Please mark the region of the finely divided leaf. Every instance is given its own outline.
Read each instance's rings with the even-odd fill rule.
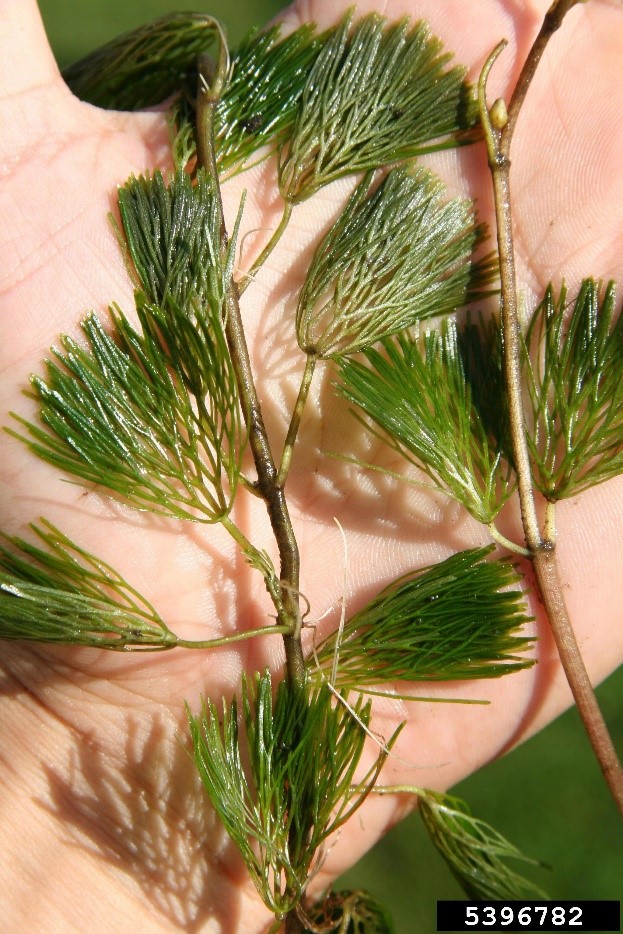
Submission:
[[[216,21],[210,16],[199,13],[171,13],[114,39],[63,71],[63,78],[76,96],[94,105],[109,109],[136,110],[157,104],[178,90],[188,73],[195,71],[197,57],[210,50],[217,33]]]
[[[603,292],[594,280],[584,280],[571,310],[567,303],[567,292],[563,286],[557,298],[551,286],[533,315],[525,337],[523,365],[532,411],[532,423],[526,427],[535,483],[550,502],[569,497],[620,474],[623,470],[623,318],[620,313],[615,323],[615,285],[611,281]]]
[[[520,851],[485,822],[472,816],[465,802],[450,795],[426,790],[420,797],[418,811],[433,842],[468,897],[487,900],[495,899],[508,900],[542,899],[548,897],[541,889],[509,868],[504,860],[513,859],[535,864],[534,860],[524,856]]]
[[[309,71],[327,35],[318,36],[313,24],[306,24],[282,39],[280,24],[262,31],[254,30],[232,55],[230,79],[216,108],[215,129],[215,146],[217,165],[222,176],[227,178],[266,158],[287,136],[294,122],[300,99]],[[170,117],[174,155],[178,168],[185,168],[195,156],[195,111],[196,77],[192,77],[173,106]]]
[[[298,343],[306,353],[324,357],[352,354],[422,319],[448,313],[486,293],[484,287],[496,271],[489,257],[475,263],[471,257],[484,238],[484,229],[475,222],[471,203],[457,199],[446,203],[442,201],[443,185],[434,175],[422,169],[393,169],[378,185],[371,185],[369,176],[359,184],[345,209],[315,251],[298,303],[296,322]]]
[[[463,551],[438,564],[408,574],[392,583],[367,605],[347,621],[339,637],[335,632],[322,643],[310,664],[310,670],[319,665],[326,678],[334,667],[334,660],[337,654],[336,688],[362,690],[401,681],[417,682],[464,680],[496,677],[531,666],[534,662],[523,655],[533,639],[516,634],[531,619],[524,611],[522,590],[517,589],[520,578],[509,562],[486,560],[492,548]]]
[[[489,442],[491,455],[500,457],[500,466],[504,465],[507,477],[513,462],[511,432],[503,366],[503,343],[501,323],[497,314],[486,318],[481,314],[474,319],[468,314],[466,322],[458,328],[456,340],[462,366],[469,389],[470,398],[479,422]]]
[[[26,428],[26,435],[15,434],[39,456],[65,472],[120,496],[134,507],[169,516],[207,522],[220,521],[231,509],[240,467],[242,439],[238,401],[233,382],[225,383],[214,361],[223,359],[224,340],[219,334],[220,354],[207,327],[202,332],[189,332],[185,315],[177,314],[179,337],[187,334],[204,356],[193,361],[189,379],[180,365],[173,369],[160,335],[157,319],[144,308],[138,310],[144,333],[136,332],[118,309],[112,311],[114,337],[106,333],[96,315],[89,315],[81,324],[89,345],[86,349],[69,337],[61,337],[62,349],[54,350],[56,360],[46,360],[47,378],[33,377],[34,397],[39,402],[42,427],[13,415]],[[215,395],[198,398],[191,391],[204,383],[215,386]],[[163,317],[163,326],[174,327]]]
[[[474,119],[464,68],[447,67],[451,56],[442,52],[441,43],[430,36],[428,28],[423,22],[411,27],[408,19],[389,25],[383,17],[373,13],[352,25],[353,14],[351,10],[328,38],[309,73],[291,140],[281,153],[279,169],[280,190],[285,199],[294,202],[305,200],[321,187],[340,177],[380,167],[438,148],[456,145],[463,131],[473,125]]]
[[[173,648],[178,639],[166,626],[153,607],[110,566],[79,547],[50,523],[43,520],[41,526],[30,526],[46,547],[41,548],[17,537],[1,536],[5,544],[0,545],[0,639],[89,646],[114,650],[141,649],[152,650]]]
[[[253,686],[243,681],[242,704],[244,735],[240,735],[235,699],[229,706],[224,702],[221,716],[213,703],[207,701],[199,718],[188,713],[196,764],[213,807],[239,849],[264,903],[275,913],[285,913],[295,906],[305,889],[312,863],[319,847],[354,812],[373,783],[386,756],[386,749],[363,781],[353,788],[355,770],[362,754],[371,707],[359,700],[348,710],[324,684],[318,689],[280,684],[273,702],[270,674],[256,675]],[[244,770],[242,762],[249,762],[249,774]]]
[[[456,499],[479,521],[488,524],[493,520],[514,489],[514,474],[505,454],[506,434],[499,425],[491,425],[486,409],[483,416],[483,392],[473,392],[473,366],[465,367],[465,350],[453,321],[444,321],[439,331],[431,331],[413,338],[400,335],[394,342],[385,342],[382,352],[372,348],[366,351],[366,362],[340,360],[340,392],[367,417],[363,422],[374,434],[424,472],[440,490]],[[502,394],[490,403],[502,405]],[[489,384],[488,393],[494,393],[497,385]]]
[[[281,155],[281,187],[288,200],[301,200],[334,178],[414,156],[420,152],[454,144],[475,122],[475,109],[461,68],[447,68],[450,57],[422,23],[410,28],[408,19],[390,26],[378,15],[367,16],[351,28],[351,13],[337,27],[317,36],[314,24],[305,24],[282,40],[280,26],[252,32],[232,55],[231,75],[218,106],[216,116],[216,152],[219,169],[226,178],[265,157],[278,146],[288,146]],[[173,13],[123,35],[64,70],[63,77],[79,98],[103,108],[136,110],[156,104],[176,93],[169,117],[176,166],[184,170],[195,156],[194,124],[198,58],[211,51],[219,26],[211,16],[197,13]]]
[[[221,257],[220,213],[215,182],[206,172],[199,171],[195,186],[184,172],[177,172],[167,185],[159,171],[150,176],[131,177],[118,191],[118,200],[123,230],[119,232],[122,245],[131,261],[133,278],[152,304],[159,305],[171,300],[184,310],[193,299],[211,305],[215,312],[220,312],[226,288],[225,273],[227,260]]]
[[[136,281],[143,291],[137,293],[137,312],[141,328],[137,332],[118,309],[111,309],[113,334],[107,333],[96,316],[91,314],[81,323],[88,342],[87,349],[65,335],[52,360],[46,361],[47,378],[33,377],[34,396],[39,403],[43,428],[15,416],[27,430],[26,443],[42,458],[73,475],[119,495],[135,507],[178,518],[216,522],[228,515],[235,495],[245,437],[237,384],[224,331],[224,300],[234,237],[226,256],[222,256],[215,187],[202,172],[195,187],[179,173],[167,188],[158,172],[151,178],[132,179],[120,192],[120,204],[128,253],[134,265]]]
[[[215,141],[217,163],[220,171],[227,177],[249,167],[250,160],[265,146],[260,158],[266,158],[288,135],[297,113],[302,92],[310,70],[328,34],[317,36],[313,24],[305,24],[284,38],[280,38],[281,26],[275,26],[265,31],[252,33],[240,46],[233,57],[231,79],[216,112]]]
[[[175,93],[169,116],[175,165],[184,170],[195,157],[195,102],[198,80],[197,59],[211,51],[217,35],[216,21],[210,16],[198,13],[173,13],[119,37],[64,70],[63,77],[73,92],[83,100],[106,109],[136,110],[157,104]],[[318,37],[314,24],[305,24],[281,40],[281,25],[276,25],[261,31],[253,30],[232,55],[230,79],[216,110],[216,152],[219,169],[227,177],[248,167],[252,157],[267,158],[292,126],[309,71],[328,32]]]

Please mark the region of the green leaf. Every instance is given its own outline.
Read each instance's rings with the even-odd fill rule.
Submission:
[[[316,35],[314,24],[305,24],[282,39],[280,24],[261,31],[253,30],[233,54],[230,80],[216,109],[215,142],[217,164],[223,177],[229,177],[268,157],[286,138],[292,127],[309,70],[328,34]],[[192,77],[172,108],[171,118],[174,153],[178,167],[185,168],[195,156],[195,139],[194,135],[196,78]]]
[[[207,522],[222,521],[232,508],[245,440],[237,384],[224,331],[224,301],[235,236],[225,257],[221,256],[215,187],[202,172],[195,187],[179,173],[168,188],[158,173],[151,178],[131,179],[119,195],[128,253],[134,264],[136,281],[144,291],[137,294],[137,313],[141,331],[136,331],[118,309],[111,308],[113,333],[108,335],[95,315],[90,315],[81,323],[89,345],[85,348],[67,336],[61,337],[61,349],[52,349],[56,359],[46,361],[47,378],[33,377],[34,397],[39,402],[42,427],[15,416],[28,432],[22,438],[37,455],[65,471],[120,496],[135,507],[168,516]]]
[[[469,390],[471,401],[482,429],[489,441],[491,457],[500,456],[500,468],[504,467],[507,485],[510,484],[510,473],[513,462],[511,431],[503,366],[503,341],[500,320],[496,314],[485,319],[481,313],[475,320],[468,314],[465,324],[457,330],[458,349]]]
[[[328,934],[335,932],[339,934],[394,934],[394,925],[387,909],[366,891],[359,890],[330,892],[325,899],[306,911],[307,918],[314,925],[313,929],[305,929],[305,934],[315,934],[319,929]]]
[[[212,16],[196,13],[173,13],[123,35],[65,69],[63,77],[73,92],[84,101],[109,109],[135,110],[154,105],[175,93],[169,116],[175,164],[178,169],[185,169],[195,156],[195,101],[198,81],[197,60],[213,48],[218,28]],[[217,107],[216,120],[216,149],[219,168],[227,177],[248,167],[251,158],[265,159],[284,138],[293,123],[309,71],[324,41],[312,24],[305,24],[281,40],[281,25],[276,25],[261,31],[253,30],[232,55],[230,80]]]
[[[457,145],[463,131],[474,124],[474,109],[462,67],[447,68],[451,55],[442,52],[441,42],[430,35],[427,25],[422,22],[411,28],[408,18],[389,25],[383,17],[373,13],[352,25],[354,13],[350,11],[324,44],[309,74],[290,142],[281,152],[279,168],[279,184],[283,197],[290,202],[299,202],[309,197],[321,187],[338,178],[380,167],[436,149]]]
[[[118,190],[118,201],[123,230],[117,233],[132,265],[131,271],[138,287],[143,290],[150,304],[161,305],[171,300],[184,310],[194,299],[211,306],[213,313],[221,313],[226,287],[228,259],[235,253],[235,239],[226,258],[221,257],[220,211],[215,183],[206,172],[200,171],[195,186],[184,172],[177,172],[167,186],[160,172],[131,179]]]
[[[444,321],[439,331],[430,331],[415,337],[400,336],[393,342],[385,342],[382,353],[372,348],[366,351],[366,362],[340,360],[340,392],[367,417],[363,423],[389,446],[423,471],[437,488],[456,499],[480,522],[487,524],[493,520],[514,489],[514,473],[506,457],[506,433],[502,415],[496,424],[484,400],[487,391],[483,377],[495,368],[491,362],[476,376],[474,364],[481,359],[475,350],[480,347],[471,336],[471,349],[461,343],[454,321]],[[502,391],[500,378],[488,386],[489,396]],[[488,401],[488,406],[504,407],[502,394]]]
[[[86,349],[67,336],[61,338],[62,350],[54,349],[56,360],[46,360],[47,378],[33,377],[34,397],[39,403],[42,427],[13,414],[26,431],[25,435],[9,432],[24,441],[35,454],[60,469],[121,497],[134,507],[162,515],[205,522],[220,521],[231,509],[239,474],[242,443],[239,407],[233,374],[216,369],[221,363],[227,368],[226,346],[217,321],[211,333],[208,325],[193,331],[183,313],[154,316],[145,308],[138,309],[143,334],[136,332],[119,310],[111,310],[114,337],[106,333],[96,315],[90,315],[81,323],[89,345]],[[203,354],[185,371],[175,358],[184,337]],[[178,346],[173,345],[174,358],[168,360],[159,324],[164,332],[177,334]],[[205,385],[215,390],[205,397],[192,393]]]
[[[359,184],[343,212],[316,249],[299,299],[296,322],[298,343],[306,353],[325,357],[352,354],[422,319],[447,313],[484,294],[483,287],[496,273],[490,258],[474,263],[471,255],[484,239],[484,228],[475,223],[471,203],[457,199],[446,203],[442,202],[443,184],[429,172],[422,169],[393,169],[377,186],[370,186],[369,175]]]
[[[418,810],[431,839],[468,897],[480,899],[539,899],[548,897],[541,889],[509,868],[503,860],[514,859],[537,865],[536,861],[524,856],[521,852],[484,821],[472,816],[466,803],[450,795],[426,790],[420,798]]]
[[[262,32],[254,32],[241,44],[233,58],[231,80],[216,111],[216,154],[218,167],[227,177],[249,167],[250,161],[263,148],[260,158],[266,158],[290,133],[309,72],[328,34],[316,35],[314,24],[305,24],[284,38],[280,38],[281,26],[277,25]]]
[[[548,500],[554,501],[575,495],[623,472],[623,318],[620,314],[614,324],[616,292],[612,281],[603,291],[594,280],[584,280],[571,309],[567,302],[567,291],[563,286],[557,298],[551,285],[533,316],[525,336],[523,365],[532,412],[532,424],[528,425],[527,435],[535,484]]]
[[[114,650],[141,649],[169,649],[176,644],[177,638],[166,626],[154,608],[110,566],[79,547],[49,522],[41,519],[41,526],[30,525],[45,547],[41,548],[18,537],[1,536],[5,544],[0,546],[0,639],[89,646]]]
[[[317,850],[331,834],[349,818],[369,791],[395,737],[387,745],[364,780],[353,789],[353,777],[362,753],[371,707],[359,700],[349,709],[324,684],[318,689],[280,684],[273,703],[271,678],[268,672],[256,677],[252,686],[243,680],[242,697],[244,736],[239,733],[237,702],[223,703],[221,717],[212,701],[205,701],[200,717],[188,713],[196,765],[213,806],[238,849],[265,904],[277,914],[287,913],[301,900]],[[249,774],[244,769],[242,762],[249,762]]]
[[[353,689],[363,691],[376,685],[387,685],[399,681],[417,682],[466,680],[498,677],[530,666],[535,662],[520,656],[533,640],[515,633],[532,619],[524,611],[522,591],[516,588],[521,579],[509,562],[486,560],[492,547],[463,551],[439,563],[399,578],[347,621],[340,635],[333,633],[320,646],[313,661],[328,679],[337,653],[336,687],[342,690]]]
[[[116,38],[63,71],[63,78],[76,96],[94,105],[108,109],[135,110],[155,105],[177,91],[187,74],[196,70],[196,59],[211,48],[218,28],[215,20],[210,16],[199,13],[171,13]]]

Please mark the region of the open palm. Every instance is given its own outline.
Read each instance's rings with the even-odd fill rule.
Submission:
[[[216,698],[233,693],[243,670],[279,669],[283,660],[278,636],[230,649],[118,656],[93,650],[2,645],[1,819],[6,831],[3,891],[12,893],[4,930],[74,931],[88,923],[88,930],[189,930],[260,931],[269,920],[223,832],[207,809],[185,748],[184,699],[196,710],[201,694]],[[33,413],[20,391],[61,332],[77,335],[86,309],[102,312],[112,300],[131,310],[132,291],[106,212],[113,206],[115,187],[132,173],[168,165],[166,130],[162,113],[110,114],[76,101],[61,81],[41,27],[35,0],[0,0],[0,97],[1,361],[0,412]],[[521,118],[512,155],[519,279],[529,308],[550,280],[574,287],[584,275],[623,280],[623,165],[623,86],[618,77],[623,49],[623,18],[615,3],[597,0],[572,12],[546,54]],[[321,634],[336,626],[342,596],[351,612],[401,572],[488,540],[482,529],[443,500],[389,480],[366,477],[321,453],[365,451],[356,423],[334,398],[329,371],[321,373],[287,487],[302,558],[301,587],[313,610]],[[112,564],[155,605],[174,632],[203,639],[264,623],[271,612],[261,579],[247,567],[222,529],[153,519],[70,483],[6,435],[0,441],[0,525],[6,533],[20,533],[42,514],[87,549]],[[538,667],[495,682],[436,688],[441,695],[492,699],[490,707],[381,703],[374,727],[387,736],[401,719],[410,722],[382,778],[443,789],[549,721],[571,700],[549,638],[539,622]],[[623,484],[613,481],[558,508],[560,562],[572,618],[591,674],[599,681],[623,658],[623,588],[618,545],[623,527]],[[267,427],[279,451],[304,364],[292,333],[292,299],[313,244],[343,201],[349,185],[339,183],[296,211],[287,235],[243,298],[243,311]],[[548,1],[485,0],[472,5],[440,0],[360,1],[360,14],[379,8],[390,20],[406,14],[425,19],[476,76],[487,54],[503,35],[511,44],[491,78],[494,93],[507,93],[541,22]],[[225,213],[234,217],[243,186],[250,191],[240,269],[248,267],[277,221],[280,206],[272,185],[274,166],[269,163],[224,186]],[[330,850],[319,883],[323,883],[356,860],[401,815],[405,802],[387,798],[370,802]],[[483,147],[429,158],[450,189],[477,198],[481,217],[490,220],[491,202]],[[273,549],[261,502],[242,496],[234,518],[256,545]],[[289,27],[309,19],[331,23],[350,3],[308,0],[284,14]],[[506,533],[518,536],[517,518],[509,514]],[[344,527],[347,553],[333,519]]]

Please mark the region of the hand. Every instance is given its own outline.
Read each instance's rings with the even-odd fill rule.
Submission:
[[[120,656],[92,650],[2,644],[1,757],[5,931],[71,932],[82,929],[89,909],[89,934],[107,930],[261,931],[269,920],[228,840],[206,808],[191,762],[179,742],[187,736],[182,701],[197,710],[201,693],[217,699],[236,690],[242,670],[281,669],[281,641],[272,637],[229,650]],[[88,308],[103,314],[111,300],[131,310],[132,291],[107,217],[117,185],[133,173],[168,165],[166,130],[162,113],[111,114],[78,102],[63,85],[45,38],[34,0],[1,0],[0,5],[2,286],[0,411],[33,412],[19,392],[61,332],[79,335],[78,322]],[[548,282],[564,274],[571,291],[585,275],[623,280],[621,201],[623,190],[623,87],[616,77],[623,52],[623,20],[617,4],[596,0],[573,11],[551,43],[530,92],[514,139],[512,178],[519,280],[531,308]],[[318,401],[331,407],[331,420],[308,411],[287,488],[302,556],[302,587],[316,619],[345,595],[349,614],[399,573],[487,540],[484,530],[439,498],[359,474],[320,453],[357,446],[357,425],[334,399],[329,368],[321,375]],[[174,631],[202,639],[264,622],[270,612],[262,582],[247,568],[222,530],[166,522],[139,514],[64,480],[10,437],[0,439],[0,526],[11,535],[42,514],[84,547],[111,563],[150,599]],[[437,688],[442,696],[490,698],[490,707],[382,704],[374,727],[387,736],[401,719],[410,721],[382,778],[443,789],[550,721],[571,699],[537,606],[539,666],[499,681]],[[599,681],[623,658],[622,598],[619,547],[623,525],[623,484],[616,480],[558,507],[559,559],[571,614],[590,674]],[[316,237],[349,189],[346,182],[329,188],[309,205],[297,208],[287,236],[246,294],[243,309],[268,428],[279,450],[303,365],[289,330],[292,293],[305,261],[295,262],[291,279],[281,273]],[[515,5],[489,0],[473,6],[437,0],[386,0],[381,9],[390,20],[406,14],[425,19],[476,78],[489,50],[505,35],[511,43],[491,76],[491,98],[509,91],[539,26],[549,0]],[[319,885],[350,866],[406,809],[405,801],[386,798],[370,801],[330,850]],[[268,164],[225,186],[225,211],[234,216],[243,186],[251,192],[244,225],[257,232],[246,239],[240,267],[247,268],[276,223],[280,207],[264,183],[273,178]],[[430,157],[430,164],[455,190],[477,198],[481,217],[491,221],[490,185],[482,146]],[[308,0],[285,12],[289,27],[313,18],[322,26],[334,21],[350,3]],[[272,547],[262,504],[244,498],[234,517],[256,544]],[[321,634],[337,624],[338,608],[318,626]],[[346,529],[347,561],[333,517]],[[503,531],[518,537],[517,518]],[[379,5],[361,0],[361,15]]]

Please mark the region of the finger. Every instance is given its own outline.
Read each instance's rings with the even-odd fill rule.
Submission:
[[[71,97],[62,80],[48,41],[35,0],[0,0],[0,122],[4,129],[0,137],[0,166],[6,172],[43,138],[49,134],[52,128],[66,113],[66,107]]]
[[[36,0],[0,0],[0,84],[3,98],[21,95],[35,90],[52,86],[60,81],[60,74],[46,36]]]

